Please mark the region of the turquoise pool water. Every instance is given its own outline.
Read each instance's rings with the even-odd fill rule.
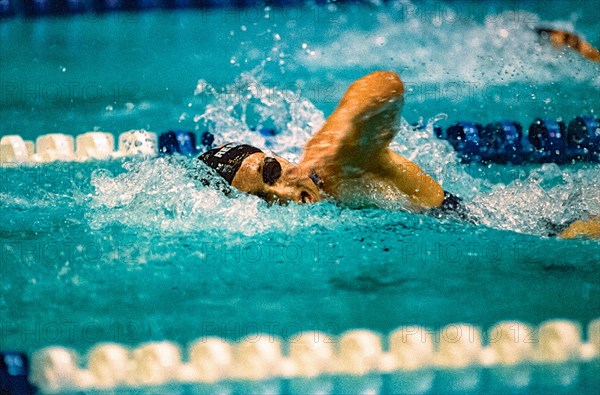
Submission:
[[[600,213],[600,169],[597,164],[480,167],[461,165],[448,144],[436,139],[430,130],[415,132],[408,123],[436,118],[442,126],[465,118],[484,123],[506,118],[527,124],[538,116],[562,116],[567,121],[580,114],[599,114],[600,67],[575,53],[558,51],[537,41],[530,25],[550,25],[576,31],[598,48],[600,21],[593,2],[559,2],[431,3],[169,12],[77,16],[71,19],[2,20],[0,135],[18,133],[26,139],[53,132],[76,135],[92,129],[118,133],[139,127],[158,132],[174,128],[213,131],[218,143],[236,139],[272,149],[295,160],[307,138],[332,110],[349,82],[376,68],[398,71],[408,87],[403,123],[393,147],[428,170],[448,190],[462,195],[483,224],[476,226],[401,212],[392,202],[378,201],[360,210],[326,202],[311,206],[269,207],[256,197],[240,195],[230,198],[194,183],[185,174],[189,159],[125,159],[102,162],[42,164],[31,167],[1,168],[1,346],[30,352],[55,343],[84,352],[102,340],[134,345],[147,341],[165,339],[184,344],[202,336],[215,335],[234,340],[259,331],[287,337],[306,329],[337,334],[357,326],[386,333],[401,325],[416,324],[438,329],[451,323],[467,322],[486,329],[500,320],[513,319],[535,324],[554,318],[567,318],[586,324],[600,314],[600,246],[597,241],[549,239],[543,218],[559,223],[583,212]],[[528,387],[528,391],[591,391],[598,382],[585,378],[567,385]],[[249,129],[260,125],[276,127],[284,132],[269,140]],[[584,365],[582,377],[593,377],[598,366]],[[482,392],[503,390],[492,381]],[[433,391],[450,391],[442,382]]]

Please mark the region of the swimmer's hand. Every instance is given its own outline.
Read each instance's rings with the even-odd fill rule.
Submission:
[[[578,237],[591,238],[596,239],[600,239],[600,216],[596,216],[589,220],[583,221],[579,220],[574,222],[566,229],[560,234],[560,237],[567,239]]]
[[[539,28],[539,27],[534,30],[541,38],[549,40],[556,48],[564,47],[568,47],[578,52],[589,60],[596,62],[600,62],[600,51],[587,42],[581,39],[576,35],[567,31],[547,28]]]

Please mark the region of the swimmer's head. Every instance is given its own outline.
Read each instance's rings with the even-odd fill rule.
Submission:
[[[208,151],[198,158],[212,168],[232,186],[241,191],[258,196],[271,203],[285,203],[291,201],[299,203],[313,203],[322,199],[317,185],[318,181],[309,174],[304,174],[299,167],[278,156],[266,154],[258,148],[248,145],[231,143]]]

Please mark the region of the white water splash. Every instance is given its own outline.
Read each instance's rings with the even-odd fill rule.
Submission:
[[[564,225],[576,219],[586,219],[590,215],[598,215],[600,211],[600,167],[594,166],[576,171],[561,169],[557,164],[547,164],[535,170],[524,180],[517,179],[508,185],[498,184],[491,192],[478,194],[468,205],[468,209],[479,218],[482,224],[499,229],[511,230],[519,233],[538,234],[542,235],[551,233],[552,225]]]
[[[475,18],[467,12],[463,15],[456,15],[456,5],[441,2],[427,3],[398,2],[397,4],[378,11],[376,24],[358,28],[349,20],[339,21],[349,27],[336,29],[331,36],[330,42],[311,46],[311,51],[299,50],[296,55],[297,59],[312,70],[362,68],[367,69],[385,67],[401,71],[403,80],[411,85],[460,83],[463,92],[485,90],[488,85],[504,85],[510,83],[530,83],[543,84],[565,79],[589,84],[596,89],[600,87],[600,66],[569,49],[556,49],[538,37],[533,28],[539,26],[577,31],[573,22],[541,20],[534,12],[524,9],[505,10],[495,14],[483,4],[474,4],[474,11],[488,11],[484,18]]]
[[[269,86],[261,81],[263,65],[250,71],[242,73],[234,82],[221,91],[200,79],[195,94],[203,96],[202,100],[208,100],[204,113],[196,116],[194,121],[205,126],[215,137],[215,144],[218,145],[234,141],[253,145],[266,150],[272,150],[290,161],[298,161],[301,149],[312,134],[324,124],[324,115],[308,99],[301,97],[298,92]],[[259,132],[263,128],[273,128],[279,132],[276,138],[266,137]]]
[[[355,221],[361,213],[325,203],[308,206],[301,206],[293,203],[286,206],[270,206],[258,197],[234,191],[228,196],[223,192],[204,185],[189,176],[191,171],[200,178],[209,179],[216,176],[203,164],[197,165],[187,158],[155,158],[155,159],[127,162],[123,165],[127,172],[114,176],[103,169],[92,174],[92,183],[97,191],[91,197],[89,219],[91,228],[100,228],[117,224],[145,229],[157,229],[164,233],[175,233],[204,232],[216,236],[224,234],[249,236],[276,231],[292,234],[314,228],[335,229],[340,222]]]
[[[411,125],[405,120],[401,119],[397,134],[390,146],[390,148],[419,165],[424,171],[435,179],[446,189],[465,197],[472,197],[483,188],[483,181],[473,177],[467,173],[457,157],[456,152],[448,142],[437,138],[434,134],[434,127],[437,122],[446,118],[446,114],[440,114],[428,120],[427,124]]]

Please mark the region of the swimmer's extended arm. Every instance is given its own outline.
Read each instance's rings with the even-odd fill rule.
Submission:
[[[402,107],[404,90],[402,81],[396,73],[384,71],[377,71],[363,77],[351,84],[333,113],[327,120],[325,124],[308,142],[305,148],[301,166],[315,171],[323,178],[326,192],[335,196],[339,184],[345,180],[372,177],[393,185],[410,197],[414,204],[422,208],[438,207],[443,202],[443,191],[440,185],[415,164],[390,150],[388,147],[394,136],[395,130],[394,126]]]
[[[559,48],[566,46],[577,51],[586,58],[595,62],[600,62],[600,51],[587,42],[581,39],[575,34],[562,30],[543,28],[536,28],[535,31],[541,37],[550,41],[554,46]]]

